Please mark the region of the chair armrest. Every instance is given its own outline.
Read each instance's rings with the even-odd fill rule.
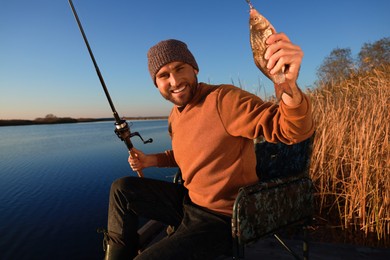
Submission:
[[[282,185],[287,185],[294,182],[308,177],[303,172],[301,175],[297,175],[284,178],[275,178],[265,181],[259,181],[258,183],[240,188],[239,190],[239,194],[244,193],[242,195],[250,196],[252,194],[260,192],[264,190],[273,188]]]

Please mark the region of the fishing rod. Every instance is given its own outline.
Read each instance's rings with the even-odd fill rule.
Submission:
[[[138,132],[131,133],[129,126],[125,120],[120,118],[116,110],[109,93],[102,75],[96,61],[80,21],[77,13],[74,7],[72,0],[68,0],[69,3],[85,43],[87,47],[89,53],[94,65],[97,74],[112,111],[115,119],[115,132],[118,137],[125,143],[129,152],[132,157],[136,157],[135,153],[133,150],[134,147],[130,139],[130,138],[134,136],[138,136],[142,140],[144,144],[153,142],[151,138],[145,141],[142,137]],[[138,177],[143,177],[142,171],[137,171]]]

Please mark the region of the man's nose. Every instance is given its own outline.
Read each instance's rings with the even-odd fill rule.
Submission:
[[[178,83],[179,85],[178,76],[174,73],[172,73],[170,77],[170,85],[173,87],[177,87]]]

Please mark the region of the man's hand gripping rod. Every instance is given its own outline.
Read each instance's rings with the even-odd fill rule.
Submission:
[[[130,138],[134,136],[138,136],[145,143],[150,143],[154,140],[149,139],[145,142],[138,132],[131,133],[128,125],[126,121],[120,118],[115,108],[108,91],[105,83],[91,49],[78,16],[73,4],[72,0],[68,0],[73,13],[78,25],[80,31],[82,35],[87,48],[94,65],[95,69],[108,101],[114,116],[116,122],[115,125],[115,132],[120,139],[125,142],[126,145],[131,156],[134,157],[136,156],[133,150],[133,145]],[[139,177],[143,177],[142,171],[138,171],[137,173]]]

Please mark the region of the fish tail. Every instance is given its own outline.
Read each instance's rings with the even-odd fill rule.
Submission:
[[[285,82],[285,75],[283,71],[279,71],[279,72],[275,74],[272,76],[274,83],[279,84],[281,84]]]
[[[275,89],[275,93],[278,100],[280,100],[283,93],[285,93],[291,97],[293,97],[293,94],[291,88],[287,82],[284,82],[279,84],[277,83],[274,84]]]

